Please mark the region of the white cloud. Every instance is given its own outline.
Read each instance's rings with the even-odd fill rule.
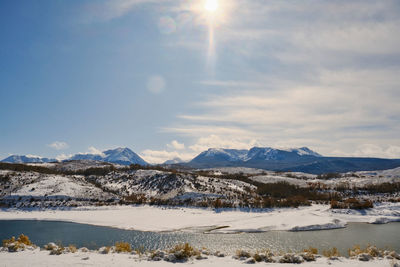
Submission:
[[[180,150],[186,149],[185,148],[185,147],[184,143],[179,143],[178,141],[174,140],[169,144],[167,144],[167,147],[171,149]]]
[[[225,147],[246,148],[256,143],[269,146],[310,146],[325,155],[354,155],[396,157],[400,143],[398,136],[400,129],[400,92],[398,88],[400,81],[400,68],[399,59],[400,35],[396,33],[400,27],[400,5],[395,1],[354,0],[323,1],[306,0],[300,4],[296,1],[255,1],[236,0],[236,5],[231,5],[226,19],[215,29],[217,61],[217,68],[224,67],[223,77],[210,75],[194,84],[199,87],[204,86],[206,92],[213,91],[213,95],[200,95],[199,101],[187,104],[196,108],[179,115],[174,123],[162,128],[164,132],[174,133],[185,137],[185,147],[179,151],[198,152],[211,147]],[[125,0],[112,3],[113,17],[125,14],[135,5],[150,2],[160,4],[170,12],[161,15],[170,17],[162,21],[161,30],[177,33],[163,45],[168,49],[186,49],[206,55],[208,43],[204,33],[206,29],[196,16],[192,4],[179,1]],[[166,82],[162,76],[156,75],[148,78],[147,88],[150,92],[158,94],[165,90]],[[191,27],[180,27],[178,17],[189,12],[191,20],[185,20]],[[173,157],[175,152],[151,152],[154,158],[163,156]],[[178,150],[171,142],[166,148]],[[172,20],[178,24],[174,28]]]
[[[396,159],[400,158],[400,146],[396,146],[390,145],[389,146],[373,144],[361,144],[363,145],[358,145],[355,151],[351,152],[344,152],[340,150],[337,150],[333,152],[337,155],[347,156],[358,157],[368,157],[389,158],[396,158]]]
[[[169,2],[169,0],[114,0],[112,1],[98,1],[88,4],[84,15],[85,21],[91,22],[100,20],[101,21],[105,21],[110,20],[126,15],[136,7],[140,5],[147,4],[160,4]]]
[[[194,144],[188,147],[193,151],[199,153],[208,149],[209,148],[221,148],[244,149],[248,149],[259,144],[256,140],[245,137],[239,137],[212,135],[208,135],[210,136],[198,138]]]
[[[28,154],[25,156],[35,158],[42,158],[42,156],[40,156],[32,154]]]
[[[48,145],[50,147],[57,150],[61,150],[69,148],[69,146],[66,142],[56,141]]]
[[[234,90],[234,86],[228,93],[206,97],[195,105],[203,109],[198,114],[177,116],[182,122],[162,130],[183,135],[191,138],[194,144],[188,147],[196,151],[201,151],[211,147],[246,148],[256,143],[268,146],[282,147],[293,146],[311,146],[323,155],[335,155],[334,151],[354,155],[392,157],[396,157],[397,149],[400,145],[400,140],[398,139],[400,110],[398,103],[400,94],[396,89],[396,84],[400,84],[400,70],[383,71],[359,70],[327,71],[321,72],[314,81],[309,84],[278,88],[280,90]],[[386,149],[375,147],[359,148],[359,145],[372,142],[381,147],[390,147]]]
[[[147,81],[147,88],[151,93],[155,94],[159,94],[165,90],[166,84],[165,80],[162,76],[158,75],[154,75],[150,77],[149,77]]]
[[[194,144],[185,149],[184,145],[174,141],[167,145],[168,148],[173,148],[177,149],[173,151],[161,150],[152,150],[148,149],[141,152],[141,156],[147,161],[151,163],[161,163],[175,158],[179,158],[185,161],[188,161],[192,159],[200,153],[210,148],[229,148],[244,149],[248,149],[259,144],[257,141],[246,138],[229,137],[225,136],[213,135],[208,135],[210,136],[197,138]]]
[[[192,159],[195,155],[195,153],[186,152],[178,151],[155,150],[146,149],[148,150],[145,150],[140,153],[141,157],[147,161],[147,162],[156,164],[163,163],[168,160],[174,159],[175,158],[179,158],[185,161],[188,160]]]
[[[101,155],[105,156],[104,155],[102,151],[98,149],[93,146],[91,146],[88,148],[88,152],[86,153],[92,154]]]
[[[58,161],[62,161],[70,158],[74,155],[72,154],[59,154],[61,155],[57,155],[56,158]]]

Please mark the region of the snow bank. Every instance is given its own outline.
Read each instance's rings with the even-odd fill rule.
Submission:
[[[0,261],[7,266],[15,266],[13,267],[26,266],[34,267],[41,266],[128,266],[132,265],[141,267],[144,266],[154,267],[163,266],[189,266],[200,267],[207,266],[230,267],[243,266],[243,262],[229,257],[221,257],[209,256],[208,259],[198,260],[193,260],[183,263],[172,263],[164,261],[149,261],[142,259],[137,255],[127,254],[102,254],[95,252],[81,252],[58,255],[49,255],[49,251],[41,251],[37,249],[33,251],[25,251],[14,253],[0,252]],[[301,264],[300,266],[313,266],[317,267],[329,265],[333,267],[355,266],[371,267],[390,266],[390,260],[384,259],[376,260],[365,262],[343,258],[339,258],[336,260],[330,260],[326,258],[319,258],[314,262],[309,262]],[[289,264],[269,263],[267,265],[273,267],[287,266]],[[267,263],[260,263],[256,265],[264,266]]]
[[[291,231],[305,231],[322,230],[333,229],[344,228],[346,225],[346,223],[340,220],[336,219],[334,219],[331,223],[323,224],[312,225],[304,226],[303,227],[297,226],[292,228]]]
[[[272,209],[252,212],[236,210],[227,210],[215,211],[210,209],[192,208],[169,208],[149,206],[118,206],[96,207],[84,207],[68,209],[44,210],[32,210],[4,209],[0,211],[0,220],[27,219],[65,221],[134,230],[159,232],[164,231],[188,231],[209,230],[220,233],[249,232],[254,232],[274,230],[290,230],[294,231],[311,230],[320,230],[344,227],[347,222],[367,222],[382,221],[384,217],[389,221],[400,220],[400,203],[386,203],[369,210],[360,211],[348,210],[332,210],[326,205],[313,205],[308,207]]]

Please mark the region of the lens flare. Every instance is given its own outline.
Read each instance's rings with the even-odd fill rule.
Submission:
[[[207,0],[204,6],[205,9],[210,12],[216,12],[218,8],[219,4],[218,6],[218,1],[216,0]]]

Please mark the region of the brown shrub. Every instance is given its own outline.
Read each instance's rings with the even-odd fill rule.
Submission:
[[[335,200],[331,200],[331,209],[364,209],[373,208],[373,202],[369,200],[361,200],[354,198],[350,198],[340,202]]]
[[[303,252],[308,253],[315,255],[319,254],[318,253],[318,249],[310,246],[308,249],[304,249]]]
[[[176,246],[169,250],[169,253],[174,253],[175,257],[179,260],[184,260],[190,258],[190,257],[200,255],[200,252],[192,247],[189,243],[185,243],[183,244],[177,244]]]
[[[131,252],[132,250],[132,249],[129,243],[125,242],[116,242],[115,245],[115,250],[117,253],[126,252]]]
[[[340,256],[340,255],[337,248],[335,247],[333,247],[333,248],[329,250],[325,250],[322,252],[323,256],[330,258],[331,257],[336,257]]]

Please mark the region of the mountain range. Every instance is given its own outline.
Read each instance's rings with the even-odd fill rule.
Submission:
[[[143,165],[147,165],[149,164],[138,155],[129,148],[117,148],[104,151],[100,154],[84,154],[82,153],[76,154],[69,158],[63,161],[76,160],[93,160],[106,162],[119,164],[124,165],[136,164]],[[51,159],[34,156],[27,156],[11,155],[0,162],[13,163],[37,163],[56,162],[56,159]]]
[[[56,159],[46,158],[41,157],[37,156],[29,155],[12,155],[2,160],[1,162],[12,163],[45,163],[58,161]]]
[[[276,149],[268,147],[254,147],[249,150],[225,149],[221,149],[211,148],[201,153],[185,165],[195,168],[228,167],[244,167],[257,168],[276,171],[292,171],[318,174],[332,172],[339,172],[379,170],[395,168],[400,166],[400,159],[361,158],[353,157],[325,157],[317,153],[306,147],[287,149]]]
[[[212,148],[202,152],[197,156],[188,162],[183,162],[178,158],[167,161],[163,164],[174,165],[179,165],[194,168],[233,167],[242,167],[257,168],[276,171],[292,171],[318,174],[332,172],[368,171],[390,169],[395,168],[400,166],[400,159],[363,158],[355,157],[325,157],[314,151],[306,147],[286,149],[277,149],[269,147],[254,147],[248,150],[244,149],[234,149]],[[134,164],[145,165],[149,164],[133,151],[128,148],[117,148],[104,151],[99,154],[76,154],[64,161],[73,160],[93,160],[126,165]],[[35,156],[23,156],[13,155],[1,161],[11,163],[41,163],[58,161],[55,159],[43,158]]]

